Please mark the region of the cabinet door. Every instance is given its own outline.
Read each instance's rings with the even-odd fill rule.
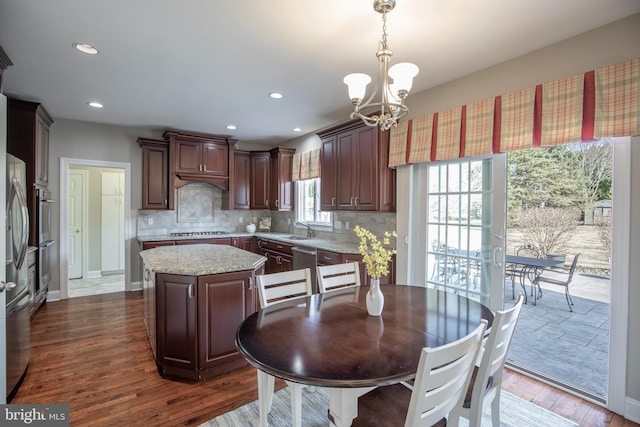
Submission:
[[[271,175],[270,186],[269,206],[271,210],[290,211],[294,209],[294,196],[292,176],[292,165],[294,150],[282,149],[278,149],[278,152],[272,151],[271,156],[270,171]]]
[[[198,322],[198,331],[200,347],[198,359],[200,370],[214,369],[218,366],[243,359],[235,347],[235,338],[238,327],[246,318],[254,312],[255,300],[252,273],[251,271],[238,272],[198,277],[198,307],[200,315]]]
[[[36,116],[36,169],[36,184],[47,187],[48,185],[49,159],[49,127],[45,121],[40,116]]]
[[[195,277],[189,276],[162,274],[156,274],[156,294],[157,344],[158,364],[162,366],[179,368],[191,371],[197,370],[197,331],[196,300],[197,285]]]
[[[321,155],[321,211],[327,211],[336,210],[337,205],[336,200],[337,171],[336,164],[337,163],[336,140],[335,135],[322,140]]]
[[[353,168],[355,172],[353,184],[354,194],[354,209],[361,210],[371,211],[376,210],[378,197],[377,190],[377,167],[378,163],[377,146],[377,127],[367,127],[356,130],[356,144],[354,154],[354,159],[357,166]]]
[[[234,154],[233,182],[229,184],[233,186],[233,209],[250,209],[250,195],[251,167],[250,154],[247,152],[240,152],[236,151]]]
[[[201,150],[202,172],[208,175],[223,176],[228,176],[228,145],[225,143],[221,144],[211,143],[204,143]]]
[[[198,142],[192,142],[176,140],[176,155],[175,164],[176,172],[195,173],[201,173],[203,168],[201,160],[202,158],[202,143]]]
[[[356,158],[357,154],[356,151],[357,143],[354,131],[350,131],[337,136],[337,144],[338,148],[337,165],[337,209],[340,210],[355,210],[354,201],[356,195],[355,182],[358,175]]]
[[[153,209],[157,210],[164,209],[168,209],[168,146],[160,146],[142,145],[142,209]]]
[[[270,176],[269,172],[270,168],[270,157],[268,152],[263,153],[251,153],[251,175],[250,198],[250,209],[268,209],[269,187],[269,180]]]

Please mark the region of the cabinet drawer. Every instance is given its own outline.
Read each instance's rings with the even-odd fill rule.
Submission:
[[[317,261],[319,265],[331,265],[340,263],[340,254],[334,252],[323,250],[317,250]]]
[[[260,239],[258,243],[259,248],[271,250],[286,254],[292,255],[292,245],[287,244],[282,242]]]

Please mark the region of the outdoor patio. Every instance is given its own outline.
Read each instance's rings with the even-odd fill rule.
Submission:
[[[609,278],[585,274],[576,274],[570,287],[570,292],[574,301],[573,312],[570,313],[562,287],[542,287],[543,295],[534,306],[532,297],[523,306],[508,357],[508,361],[600,397],[606,396],[608,372],[609,316]],[[505,308],[513,304],[511,281],[505,283]],[[522,289],[516,282],[516,294]],[[527,291],[530,297],[531,288],[527,285]]]

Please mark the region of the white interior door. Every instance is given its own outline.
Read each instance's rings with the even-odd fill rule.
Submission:
[[[70,170],[68,184],[68,222],[67,226],[69,262],[68,265],[68,279],[75,279],[83,277],[84,273],[84,265],[83,261],[84,247],[84,237],[85,233],[84,226],[84,206],[85,202],[84,198],[87,180],[87,172],[79,170]]]

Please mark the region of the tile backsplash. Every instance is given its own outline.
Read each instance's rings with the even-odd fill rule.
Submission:
[[[193,183],[175,190],[176,209],[171,211],[159,210],[138,210],[137,231],[138,236],[165,235],[175,232],[196,231],[217,231],[244,232],[249,223],[257,223],[261,217],[271,217],[272,231],[277,232],[305,235],[306,231],[305,227],[295,226],[295,213],[260,210],[222,210],[222,190],[209,184]],[[343,242],[358,242],[352,227],[359,225],[380,236],[385,231],[395,230],[396,219],[395,213],[343,212],[335,212],[333,227],[315,227],[316,237]]]

